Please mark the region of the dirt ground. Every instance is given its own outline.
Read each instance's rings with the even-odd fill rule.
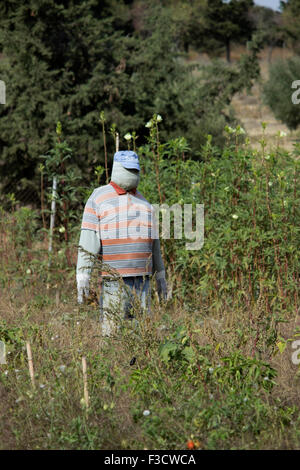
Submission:
[[[238,117],[242,121],[253,146],[259,146],[258,140],[261,138],[262,132],[261,122],[266,122],[267,126],[265,132],[269,143],[276,139],[276,134],[280,131],[286,132],[287,136],[281,139],[282,146],[290,150],[293,150],[293,144],[297,138],[297,131],[291,131],[280,121],[275,118],[270,108],[263,103],[261,97],[261,91],[263,83],[268,79],[269,71],[269,67],[268,56],[269,52],[266,48],[260,55],[261,83],[256,83],[252,89],[252,95],[248,95],[244,92],[235,96],[232,104]],[[292,56],[292,52],[286,49],[278,48],[273,50],[271,60],[284,59]]]

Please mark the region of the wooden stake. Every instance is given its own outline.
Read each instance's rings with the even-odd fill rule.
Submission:
[[[119,150],[119,133],[116,133],[116,152],[120,151]]]
[[[89,406],[88,386],[87,381],[87,369],[86,358],[84,357],[82,357],[82,367],[83,373],[84,391],[84,397],[86,408],[90,407]]]
[[[31,347],[29,342],[26,342],[26,346],[28,359],[29,370],[31,381],[33,388],[35,388],[35,383],[34,374],[33,363],[32,356]]]
[[[57,179],[55,176],[53,179],[52,195],[51,208],[50,224],[49,243],[48,249],[49,257],[48,267],[50,267],[51,263],[52,244],[53,238],[53,234],[55,221],[56,205],[56,199],[57,183]]]

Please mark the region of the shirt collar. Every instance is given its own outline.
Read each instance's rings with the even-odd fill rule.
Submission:
[[[112,181],[108,184],[111,184],[116,191],[118,195],[122,195],[127,193],[128,192],[134,195],[136,194],[136,188],[131,189],[130,191],[126,191],[126,190],[122,188]]]

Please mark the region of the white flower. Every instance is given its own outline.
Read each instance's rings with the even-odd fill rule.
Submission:
[[[287,135],[287,133],[283,131],[280,131],[279,136],[282,137],[286,137]]]
[[[270,158],[270,155],[266,155],[264,158],[267,160],[271,159]]]
[[[246,397],[242,400],[245,402],[249,401],[248,400],[248,397]]]
[[[161,114],[160,116],[158,113],[157,118],[157,122],[161,122],[162,120]]]
[[[8,373],[8,370],[5,370],[4,372],[4,376],[5,374],[7,377]]]
[[[65,231],[65,227],[63,226],[62,226],[59,228],[59,232],[62,233],[66,232]]]
[[[26,270],[26,274],[31,274],[31,270],[29,268]]]
[[[237,135],[245,134],[245,131],[241,126],[237,126],[236,131]]]
[[[152,122],[150,121],[148,121],[145,126],[145,127],[150,128],[152,127]]]
[[[269,379],[266,375],[263,380],[265,381],[269,381]]]
[[[236,220],[237,218],[238,220],[238,215],[236,214],[232,214],[232,218]]]
[[[270,187],[274,184],[270,181],[269,180],[268,184]]]
[[[144,410],[143,413],[144,416],[149,416],[150,414],[150,410]]]
[[[39,385],[41,389],[45,388],[45,384],[41,384]]]
[[[130,141],[132,139],[132,135],[129,133],[128,133],[124,136],[125,140]]]
[[[60,365],[59,368],[61,372],[64,372],[66,368],[66,366],[64,365]]]
[[[213,394],[209,394],[209,397],[212,401],[213,397],[214,399]]]
[[[210,367],[209,369],[209,373],[212,374],[214,370],[214,368]]]

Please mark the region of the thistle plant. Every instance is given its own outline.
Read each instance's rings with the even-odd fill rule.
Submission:
[[[67,164],[71,163],[72,157],[72,151],[69,147],[66,141],[61,141],[62,131],[62,125],[58,121],[56,129],[56,138],[54,146],[46,155],[40,156],[44,161],[43,167],[49,182],[55,179],[57,188],[54,195],[58,209],[57,213],[58,221],[62,223],[63,230],[60,231],[63,235],[66,247],[66,255],[68,266],[72,265],[69,247],[70,235],[69,224],[74,215],[72,207],[76,201],[78,192],[82,191],[78,183],[79,178],[72,169],[67,167]],[[52,194],[48,196],[51,201],[53,196]]]
[[[105,124],[106,120],[104,111],[101,111],[100,113],[99,120],[101,124],[102,128],[103,143],[104,147],[105,161],[105,168],[106,180],[106,184],[107,184],[109,180],[108,169],[107,150],[106,139]]]

